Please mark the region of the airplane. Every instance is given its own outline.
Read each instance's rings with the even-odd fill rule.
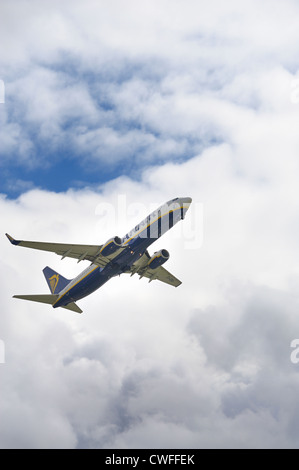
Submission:
[[[71,280],[67,279],[47,266],[42,270],[48,284],[51,294],[33,295],[13,295],[14,298],[50,304],[54,308],[61,307],[79,313],[83,313],[75,302],[87,296],[102,286],[111,278],[124,273],[128,273],[132,276],[137,273],[140,279],[146,277],[149,281],[158,280],[175,287],[182,283],[162,266],[169,258],[169,252],[165,249],[161,249],[150,256],[147,249],[150,245],[175,225],[179,220],[184,219],[187,211],[192,201],[190,197],[177,197],[165,203],[149,215],[122,238],[115,236],[102,245],[87,245],[67,244],[17,240],[6,233],[7,238],[14,245],[52,252],[62,256],[61,259],[67,258],[76,258],[78,263],[84,260],[91,261],[90,265],[76,277]]]

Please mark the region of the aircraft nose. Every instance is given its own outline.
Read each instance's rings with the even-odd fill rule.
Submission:
[[[185,197],[181,198],[181,203],[185,205],[190,205],[192,201],[192,198],[188,197]]]

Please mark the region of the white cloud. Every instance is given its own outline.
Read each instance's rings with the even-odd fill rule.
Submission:
[[[102,243],[115,234],[122,235],[162,202],[176,196],[191,196],[194,200],[186,219],[151,248],[167,248],[171,255],[166,267],[184,282],[178,289],[124,276],[110,281],[97,292],[79,303],[84,311],[82,316],[10,298],[14,294],[48,292],[41,270],[47,264],[71,279],[83,266],[52,255],[11,246],[5,237],[1,237],[1,299],[0,338],[5,344],[5,364],[0,364],[1,391],[0,447],[296,447],[298,412],[297,398],[298,380],[297,366],[290,361],[290,344],[297,336],[298,291],[298,106],[292,98],[294,80],[297,76],[297,5],[293,2],[227,2],[166,2],[125,2],[108,2],[42,2],[18,2],[17,14],[13,2],[2,2],[4,25],[0,33],[6,47],[0,60],[5,67],[6,102],[0,105],[3,178],[9,158],[29,166],[49,164],[36,150],[36,142],[55,150],[67,145],[70,155],[85,162],[141,167],[139,182],[124,176],[106,183],[95,190],[69,191],[59,194],[33,189],[13,201],[1,196],[0,206],[2,229],[19,238],[80,243]],[[19,180],[17,184],[25,189],[35,182]]]
[[[68,277],[74,277],[82,266],[71,260],[62,262],[55,256],[14,247],[3,237],[1,242],[2,296],[1,337],[6,345],[6,362],[0,369],[3,391],[1,395],[1,441],[4,447],[240,447],[292,447],[296,444],[294,431],[297,412],[297,370],[290,360],[290,341],[296,337],[298,302],[296,282],[298,278],[298,246],[296,233],[290,230],[297,218],[296,198],[291,202],[287,194],[281,194],[271,182],[260,184],[248,174],[240,176],[235,170],[235,151],[226,144],[206,151],[201,155],[182,164],[169,164],[145,171],[139,184],[125,177],[103,185],[98,193],[90,191],[70,191],[64,194],[30,191],[15,201],[1,200],[3,230],[17,237],[32,239],[100,243],[117,233],[122,235],[150,210],[150,205],[180,195],[192,195],[193,203],[182,226],[194,217],[198,202],[202,202],[204,209],[204,235],[202,247],[188,250],[184,233],[177,239],[175,228],[153,246],[152,250],[164,247],[172,253],[167,268],[184,281],[178,289],[124,276],[112,280],[91,296],[79,302],[84,311],[82,316],[63,311],[58,312],[45,305],[31,304],[10,298],[15,293],[40,293],[48,291],[41,270],[47,264]],[[104,210],[108,202],[116,211],[115,223],[106,223]],[[127,208],[120,224],[116,223],[120,195]],[[30,431],[23,424],[30,414]],[[42,420],[43,434],[37,434]],[[142,216],[140,202],[146,205]]]
[[[247,2],[241,6],[235,0],[223,4],[216,0],[207,5],[200,2],[150,2],[145,5],[132,0],[125,4],[116,0],[112,2],[64,2],[63,6],[55,2],[44,2],[42,9],[38,2],[18,2],[18,14],[11,2],[4,2],[3,11],[6,27],[1,30],[1,41],[9,46],[1,58],[5,75],[7,116],[2,139],[5,152],[14,155],[14,159],[29,165],[50,164],[39,146],[54,150],[68,147],[71,156],[81,162],[90,161],[112,166],[121,162],[132,162],[134,167],[175,158],[189,158],[216,141],[238,141],[238,135],[248,139],[248,151],[256,155],[249,147],[257,132],[266,133],[265,125],[270,125],[272,137],[282,132],[287,137],[294,134],[297,111],[291,101],[291,83],[296,77],[296,19],[297,5],[291,1],[285,2],[282,9],[279,2]],[[255,117],[264,118],[265,124]],[[273,147],[278,146],[273,138]]]

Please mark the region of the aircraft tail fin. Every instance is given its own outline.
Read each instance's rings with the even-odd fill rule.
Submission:
[[[44,275],[50,290],[52,294],[58,294],[70,281],[58,273],[47,266],[43,269],[43,273]]]
[[[14,295],[13,297],[15,298],[32,301],[53,305],[57,299],[58,298],[58,294],[46,294],[44,295]],[[76,302],[72,302],[67,305],[61,307],[78,313],[82,313],[82,310],[74,303]]]

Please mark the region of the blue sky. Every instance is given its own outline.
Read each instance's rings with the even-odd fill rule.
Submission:
[[[0,238],[1,284],[0,341],[5,347],[5,363],[0,363],[0,448],[189,448],[298,447],[298,366],[291,361],[291,342],[299,336],[298,310],[299,253],[298,236],[299,117],[298,4],[294,0],[228,1],[169,0],[145,2],[134,0],[42,2],[5,0],[1,2],[0,35],[0,77],[5,89],[5,101],[0,103],[0,207],[2,234]],[[4,233],[30,240],[101,244],[114,235],[122,236],[161,203],[178,196],[191,196],[193,201],[186,218],[150,249],[167,249],[171,255],[166,267],[183,282],[177,290],[125,276],[114,279],[80,303],[85,315],[79,316],[12,299],[13,294],[46,293],[42,270],[47,264],[68,278],[74,278],[86,265],[9,245]]]
[[[200,153],[203,149],[228,138],[221,122],[217,122],[216,109],[207,109],[209,102],[234,104],[242,109],[254,109],[259,106],[259,89],[255,90],[253,81],[248,88],[250,75],[261,74],[276,62],[271,55],[276,45],[264,40],[264,30],[274,31],[275,20],[268,23],[262,15],[256,27],[256,42],[263,39],[265,48],[256,48],[247,28],[242,32],[235,19],[243,14],[234,3],[226,11],[223,7],[213,20],[208,10],[197,21],[192,18],[192,10],[198,8],[192,3],[182,15],[180,1],[167,18],[161,18],[167,4],[159,7],[160,15],[151,7],[139,17],[139,8],[128,9],[120,25],[115,19],[113,7],[88,5],[84,10],[77,2],[72,10],[47,6],[36,14],[40,21],[34,21],[33,5],[25,12],[22,5],[18,14],[6,3],[4,9],[7,16],[25,39],[19,41],[4,27],[2,34],[4,42],[11,44],[13,61],[7,51],[2,60],[2,75],[5,86],[5,103],[1,106],[2,136],[1,160],[2,174],[0,191],[10,197],[17,197],[26,188],[35,187],[64,192],[67,188],[103,182],[124,174],[138,177],[142,168],[168,161],[183,161]],[[228,29],[217,28],[220,18],[227,22]],[[57,35],[43,34],[43,29],[57,29]],[[104,10],[103,18],[96,23],[90,19],[94,13],[96,18]],[[21,20],[21,14],[26,15],[31,34]],[[282,57],[288,67],[294,66],[288,55]],[[230,16],[230,8],[234,9],[234,16]]]
[[[28,97],[22,87],[22,80],[18,80],[17,97],[14,96],[15,84],[6,83],[5,102],[1,111],[11,138],[6,134],[8,145],[3,147],[1,191],[9,197],[18,197],[24,190],[36,187],[56,191],[65,191],[70,187],[81,187],[99,184],[122,175],[128,175],[138,179],[143,168],[168,161],[182,161],[194,155],[194,149],[203,146],[200,136],[188,136],[184,135],[170,136],[156,125],[140,121],[137,116],[130,112],[130,103],[122,90],[128,88],[131,94],[135,83],[145,94],[154,93],[161,97],[160,84],[163,77],[148,76],[139,76],[139,68],[125,64],[117,72],[108,70],[105,75],[88,72],[75,75],[76,71],[70,60],[70,67],[64,64],[63,70],[56,65],[44,67],[38,64],[35,72],[23,81],[32,87]],[[64,93],[69,94],[72,101],[64,100]],[[119,103],[117,94],[120,94],[120,101],[125,97],[126,103]],[[33,117],[30,109],[32,99]],[[44,86],[43,79],[49,80]],[[149,93],[148,87],[155,91]]]

